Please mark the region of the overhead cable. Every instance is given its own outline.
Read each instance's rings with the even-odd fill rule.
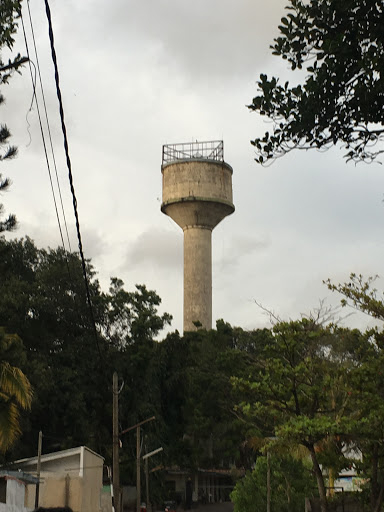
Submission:
[[[30,7],[30,0],[27,0],[27,4],[31,31],[33,42],[40,85],[45,115],[52,156],[55,171],[57,187],[59,195],[61,207],[62,214],[68,243],[69,251],[72,252],[67,223],[64,208],[60,185],[57,168],[55,154],[53,146],[51,133],[49,120],[45,98],[44,90],[42,80],[38,55],[32,20],[31,12]]]
[[[51,53],[55,71],[56,90],[59,104],[59,109],[64,142],[64,147],[68,171],[68,175],[73,202],[73,206],[76,224],[76,228],[78,241],[78,245],[81,261],[87,300],[88,304],[97,347],[99,354],[101,360],[102,358],[93,309],[90,293],[89,282],[85,259],[83,250],[77,206],[77,201],[74,187],[71,162],[70,158],[67,134],[65,122],[64,113],[61,90],[60,87],[59,74],[56,53],[54,43],[54,38],[52,24],[51,13],[48,0],[45,0],[46,13],[48,21],[50,45],[51,47]]]
[[[33,93],[35,100],[39,122],[43,145],[45,157],[51,188],[54,204],[56,215],[63,247],[65,247],[64,239],[59,215],[54,187],[53,183],[51,170],[50,166],[44,132],[41,117],[38,99],[36,93],[36,81],[32,71],[32,65],[30,57],[29,48],[25,30],[24,19],[21,13],[21,19],[23,31],[24,38],[28,60],[30,73],[33,89]]]

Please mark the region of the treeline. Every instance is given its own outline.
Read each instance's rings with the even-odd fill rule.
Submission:
[[[43,431],[45,452],[85,444],[110,460],[112,451],[112,374],[117,370],[120,384],[124,383],[119,399],[120,410],[119,417],[122,430],[155,414],[157,420],[144,427],[148,449],[164,446],[163,463],[194,467],[201,465],[227,465],[233,463],[249,466],[252,461],[246,449],[242,447],[242,432],[248,429],[233,413],[234,399],[229,375],[241,376],[247,366],[247,352],[253,353],[263,332],[252,335],[219,322],[217,331],[191,333],[183,337],[177,331],[157,342],[163,328],[171,322],[171,315],[157,311],[161,301],[157,294],[142,285],[136,285],[134,291],[126,291],[120,278],[112,278],[108,292],[102,292],[91,262],[87,262],[96,333],[90,318],[80,260],[76,254],[70,254],[60,248],[53,250],[38,249],[30,238],[8,241],[0,237],[0,324],[9,334],[17,334],[20,340],[10,362],[20,367],[31,382],[34,394],[31,410],[22,416],[22,436],[12,450],[6,453],[7,460],[35,455],[39,429]],[[126,434],[122,439],[122,471],[124,475],[124,461],[135,457],[134,434]],[[125,472],[129,478],[132,464],[127,462]]]
[[[381,328],[362,332],[338,326],[320,315],[287,322],[277,320],[270,329],[243,330],[219,320],[214,330],[181,334],[174,332],[161,339],[162,329],[171,322],[171,315],[159,313],[160,297],[143,285],[136,285],[134,291],[126,291],[121,280],[112,277],[108,292],[102,292],[91,263],[87,262],[96,331],[91,323],[79,257],[61,250],[39,250],[30,239],[7,241],[0,237],[0,324],[6,333],[19,336],[11,351],[8,345],[0,342],[1,359],[19,367],[30,380],[34,392],[31,410],[21,416],[22,435],[12,449],[4,454],[5,461],[35,455],[39,429],[43,431],[44,452],[85,444],[111,461],[112,447],[112,373],[117,371],[121,385],[119,418],[121,431],[155,414],[156,419],[143,427],[144,444],[147,452],[162,446],[164,450],[154,463],[166,466],[177,465],[187,469],[231,467],[249,470],[249,475],[237,486],[233,497],[239,511],[251,510],[257,500],[264,509],[266,496],[260,484],[265,475],[265,455],[269,454],[274,481],[280,483],[273,495],[278,510],[290,512],[302,507],[302,497],[316,487],[324,512],[328,509],[326,488],[333,486],[338,475],[346,468],[361,477],[362,491],[359,496],[372,511],[380,511],[384,494],[384,337]],[[379,319],[384,319],[384,303],[362,276],[351,276],[351,282],[338,286],[328,285],[344,295],[344,305],[348,302]],[[121,477],[123,484],[135,481],[135,438],[131,432],[122,436]]]

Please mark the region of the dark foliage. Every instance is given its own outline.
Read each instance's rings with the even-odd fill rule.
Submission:
[[[261,94],[254,98],[249,108],[273,120],[273,131],[251,141],[256,149],[256,161],[262,163],[280,156],[294,149],[326,148],[339,143],[345,148],[347,160],[371,162],[384,151],[381,143],[384,138],[383,120],[384,116],[384,55],[383,2],[376,0],[290,0],[287,16],[282,18],[279,28],[281,34],[272,46],[273,54],[280,56],[290,64],[292,70],[306,69],[306,77],[303,83],[293,87],[287,83],[281,85],[276,77],[270,79],[262,73],[258,84]]]
[[[14,35],[17,29],[17,20],[20,15],[21,7],[21,0],[2,0],[0,11],[0,52],[2,48],[6,47],[11,51],[14,43]],[[0,55],[0,84],[6,84],[15,70],[19,70],[20,66],[27,60],[19,54],[12,59],[9,59],[7,63],[4,63]],[[0,127],[0,147],[3,151],[0,155],[0,161],[8,160],[16,156],[17,150],[15,146],[9,145],[10,132],[7,126],[3,124]],[[16,215],[10,214],[6,219],[0,222],[0,233],[6,231],[12,231],[16,226]],[[7,178],[3,178],[0,172],[0,192],[7,191],[11,181]],[[4,101],[4,97],[0,92],[0,106]],[[4,208],[0,203],[0,216],[3,214]]]

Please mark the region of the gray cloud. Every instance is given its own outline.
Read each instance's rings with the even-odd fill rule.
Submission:
[[[318,299],[328,295],[321,279],[347,277],[350,271],[376,274],[382,267],[384,243],[382,238],[384,174],[380,166],[346,166],[337,148],[327,153],[291,153],[267,169],[256,166],[249,141],[271,127],[245,108],[257,91],[254,82],[262,71],[290,78],[286,64],[270,54],[269,46],[275,36],[287,0],[195,0],[112,0],[52,0],[51,6],[73,170],[86,257],[92,257],[105,287],[111,274],[123,278],[130,290],[135,282],[144,282],[164,299],[164,308],[175,316],[175,328],[182,326],[182,232],[160,212],[162,144],[200,139],[224,138],[226,160],[234,168],[233,183],[236,212],[213,230],[213,316],[247,328],[265,324],[265,318],[254,303],[255,298],[285,318],[298,316],[317,305]],[[32,144],[26,148],[29,138],[25,119],[33,92],[27,68],[21,76],[15,75],[3,92],[8,103],[0,111],[13,133],[12,142],[19,146],[19,158],[2,166],[1,172],[14,180],[10,192],[1,198],[8,212],[14,212],[21,222],[17,237],[27,232],[40,245],[55,247],[60,243],[35,109],[28,117],[32,132]],[[73,226],[72,207],[65,164],[44,10],[31,3],[48,107],[68,221]],[[21,37],[19,52],[25,53]]]
[[[217,268],[219,272],[228,270],[231,267],[245,264],[247,257],[252,256],[265,250],[271,245],[271,242],[267,236],[261,237],[244,234],[238,234],[229,238],[225,237],[221,244],[218,242],[218,247],[214,247],[214,249],[216,256],[214,264]]]
[[[45,248],[49,247],[53,249],[62,245],[58,224],[48,223],[44,220],[44,214],[40,218],[41,222],[39,223],[34,219],[31,221],[20,221],[18,228],[15,232],[6,234],[6,238],[22,238],[28,236],[34,240],[38,248]],[[95,229],[84,227],[81,231],[83,250],[87,259],[96,260],[103,257],[108,250],[108,245],[102,233]],[[71,248],[73,252],[79,252],[77,236],[73,225],[69,225],[69,233]],[[64,239],[65,249],[69,249],[66,233],[64,225],[62,225],[62,231]]]
[[[183,240],[181,232],[161,230],[153,227],[153,229],[145,231],[140,235],[136,239],[128,248],[126,256],[125,266],[132,268],[143,267],[149,267],[157,269],[164,272],[175,271],[179,273],[182,278],[182,267],[183,263],[182,246]]]
[[[168,71],[171,77],[177,68],[190,80],[197,81],[219,77],[235,78],[247,72],[254,63],[249,61],[249,54],[254,55],[255,60],[262,58],[265,53],[264,40],[271,42],[278,31],[270,28],[277,27],[285,5],[285,0],[276,0],[272,3],[259,2],[254,0],[195,0],[195,2],[162,0],[151,0],[144,2],[137,0],[115,0],[113,10],[107,0],[99,0],[88,5],[92,10],[88,19],[97,33],[102,34],[106,45],[113,45],[116,51],[120,47],[126,54],[139,52],[153,60],[153,64],[159,65]],[[103,13],[99,16],[94,16],[94,12]],[[139,49],[140,44],[144,45]]]

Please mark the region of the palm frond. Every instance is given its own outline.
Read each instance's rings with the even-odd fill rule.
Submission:
[[[22,371],[19,368],[12,366],[6,361],[2,361],[0,364],[0,390],[14,400],[18,406],[24,409],[29,409],[32,401],[32,389],[29,381]]]
[[[4,452],[14,443],[21,433],[19,421],[20,416],[19,409],[15,403],[10,399],[6,400],[0,400],[0,451]]]

